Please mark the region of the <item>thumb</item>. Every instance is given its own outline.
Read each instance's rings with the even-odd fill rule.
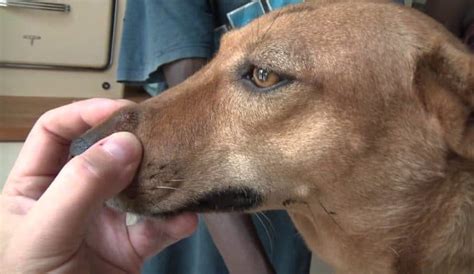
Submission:
[[[53,182],[30,212],[30,219],[33,223],[37,231],[45,231],[54,235],[54,240],[60,241],[64,237],[73,237],[74,231],[80,234],[84,232],[94,212],[101,207],[103,202],[125,188],[132,180],[142,156],[142,148],[140,142],[133,134],[126,132],[120,132],[112,135],[98,142],[81,155],[74,158],[65,165]]]

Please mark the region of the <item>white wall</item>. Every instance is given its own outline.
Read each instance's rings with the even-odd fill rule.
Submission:
[[[3,189],[3,186],[11,169],[12,168],[14,163],[23,144],[24,143],[14,142],[0,142],[0,189]]]

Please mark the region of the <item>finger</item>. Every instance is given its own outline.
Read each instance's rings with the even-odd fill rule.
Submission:
[[[58,156],[67,155],[68,147],[72,139],[76,138],[83,133],[89,128],[98,124],[104,120],[117,110],[122,107],[130,103],[124,100],[118,101],[107,99],[92,99],[74,103],[49,111],[40,117],[30,133],[20,154],[14,170],[22,175],[30,176],[56,174],[61,167],[58,165],[51,165],[45,164],[45,162],[60,163]],[[48,153],[39,153],[43,151]]]
[[[198,219],[196,214],[186,213],[188,214],[183,214],[170,219],[162,220],[164,219],[154,219],[148,218],[128,227],[129,240],[135,251],[143,260],[152,256],[159,252],[168,246],[182,239],[191,235],[197,227]]]
[[[91,99],[70,104],[50,111],[43,115],[34,126],[27,139],[11,172],[4,189],[4,193],[16,195],[21,195],[36,199],[41,195],[57,174],[67,160],[69,145],[72,139],[76,138],[89,128],[98,124],[104,120],[121,107],[132,103],[124,100],[116,101],[108,99]]]
[[[51,241],[48,245],[64,242],[68,240],[81,238],[92,216],[102,207],[102,203],[122,190],[131,182],[141,159],[142,148],[140,143],[135,136],[127,132],[120,132],[112,135],[98,142],[81,155],[74,158],[66,164],[57,177],[31,210],[29,216],[28,223],[36,229],[41,235],[37,237]]]

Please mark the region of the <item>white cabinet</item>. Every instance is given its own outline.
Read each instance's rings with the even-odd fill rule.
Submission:
[[[0,0],[0,95],[25,96],[89,97],[108,97],[117,98],[123,96],[123,86],[116,82],[116,70],[119,40],[125,5],[125,0],[43,0],[39,1],[23,0]]]

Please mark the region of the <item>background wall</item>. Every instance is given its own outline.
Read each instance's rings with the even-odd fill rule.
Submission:
[[[0,189],[3,189],[3,186],[10,171],[16,159],[23,144],[24,143],[18,142],[0,142]]]

